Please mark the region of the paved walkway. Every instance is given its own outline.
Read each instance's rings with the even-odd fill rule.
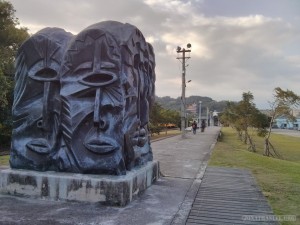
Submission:
[[[194,136],[190,131],[183,140],[180,135],[155,142],[152,145],[155,160],[159,160],[161,169],[162,177],[142,195],[124,208],[110,207],[92,203],[61,202],[47,201],[0,195],[0,224],[26,224],[38,224],[51,224],[106,225],[184,225],[186,221],[191,222],[192,217],[195,221],[197,216],[196,211],[202,210],[198,203],[203,197],[204,205],[211,199],[211,201],[216,198],[216,194],[207,192],[215,189],[205,188],[205,185],[209,185],[209,179],[212,175],[208,169],[205,174],[203,184],[202,180],[210,155],[216,141],[220,128],[218,127],[208,127],[203,134],[199,132]],[[227,184],[228,175],[220,173],[215,173],[218,177],[213,178],[220,181],[219,189],[223,189],[222,184]],[[230,207],[220,205],[219,209],[225,212],[224,207],[227,209]],[[227,196],[233,196],[227,191]],[[221,222],[212,224],[225,224]],[[209,213],[206,208],[207,215],[211,215]],[[214,187],[216,183],[212,183]]]
[[[238,169],[212,167],[208,167],[206,171],[201,185],[194,202],[186,223],[188,225],[200,224],[211,225],[220,224],[225,225],[236,224],[234,225],[243,224],[250,224],[248,225],[261,224],[276,225],[279,223],[269,220],[274,220],[272,211],[261,191],[258,187],[254,178],[250,172],[246,170]]]

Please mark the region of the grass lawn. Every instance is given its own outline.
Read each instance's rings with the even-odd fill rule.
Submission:
[[[0,166],[8,166],[9,164],[9,155],[4,155],[6,156],[0,156]]]
[[[177,135],[178,135],[182,132],[178,129],[171,129],[173,130],[168,130],[164,131],[166,130],[161,131],[159,135],[155,133],[153,135],[152,133],[151,140],[154,140],[166,137]]]
[[[211,166],[221,166],[241,168],[245,168],[251,170],[260,186],[264,194],[267,198],[273,210],[276,215],[297,215],[297,222],[281,222],[285,225],[290,224],[296,224],[300,225],[300,138],[276,134],[271,134],[271,142],[278,152],[282,155],[283,159],[277,159],[270,157],[263,156],[263,139],[258,137],[253,137],[258,151],[254,153],[247,151],[247,146],[242,143],[238,138],[234,130],[230,128],[222,128],[223,137],[221,141],[216,144],[211,158],[209,164]]]

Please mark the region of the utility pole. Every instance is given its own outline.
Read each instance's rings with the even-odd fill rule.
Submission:
[[[191,52],[191,50],[186,50],[185,48],[181,49],[182,48],[178,46],[177,49],[177,53],[182,53],[182,55],[181,57],[177,57],[177,59],[182,60],[182,87],[181,104],[181,130],[182,138],[185,138],[185,122],[186,118],[185,101],[185,91],[186,83],[185,79],[186,67],[186,59],[188,59],[191,57],[186,57],[186,52]],[[191,48],[191,44],[187,44],[187,48]]]
[[[201,103],[202,105],[202,101],[199,101],[199,128],[201,124],[201,119],[202,115],[201,114],[202,110]]]
[[[206,118],[207,116],[206,120],[207,118],[206,122],[207,120],[207,128],[209,125],[209,108],[207,106],[206,109],[207,113],[206,111]]]

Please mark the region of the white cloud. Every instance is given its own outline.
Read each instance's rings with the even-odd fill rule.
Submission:
[[[299,44],[300,36],[299,16],[291,10],[287,11],[287,7],[283,9],[286,14],[270,14],[270,8],[263,8],[271,4],[260,4],[256,0],[257,7],[252,9],[251,13],[244,13],[243,1],[228,1],[228,9],[219,9],[215,1],[179,0],[116,0],[112,1],[96,0],[62,0],[58,2],[47,0],[42,1],[36,0],[11,0],[16,9],[21,25],[29,27],[32,33],[46,26],[55,26],[63,28],[68,31],[75,33],[94,23],[105,20],[114,20],[131,23],[139,28],[149,42],[153,45],[156,56],[156,70],[157,76],[156,91],[157,95],[177,97],[181,95],[181,63],[177,60],[176,46],[185,47],[188,42],[192,44],[190,58],[187,63],[188,64],[186,78],[193,81],[187,85],[187,95],[198,95],[209,96],[216,100],[239,100],[243,92],[252,92],[259,107],[268,107],[267,101],[272,97],[272,91],[277,86],[290,89],[297,92],[300,81],[300,48]],[[211,13],[213,8],[218,13]],[[287,0],[286,4],[293,4]]]
[[[184,2],[185,1],[175,0],[145,0],[146,5],[147,4],[156,10],[159,10],[165,12],[173,13],[176,15],[181,14],[185,14],[189,13],[192,9],[192,6],[190,1]]]

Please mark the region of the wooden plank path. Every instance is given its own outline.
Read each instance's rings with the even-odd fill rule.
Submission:
[[[278,221],[273,221],[274,215],[271,209],[251,173],[247,170],[227,168],[215,167],[208,167],[205,172],[202,182],[197,194],[191,210],[185,224],[190,225],[200,224],[213,225],[223,224],[221,225],[257,224],[261,225],[265,224],[272,225],[278,225]]]

